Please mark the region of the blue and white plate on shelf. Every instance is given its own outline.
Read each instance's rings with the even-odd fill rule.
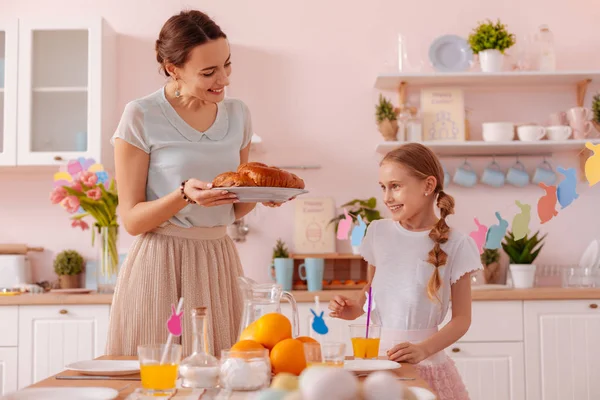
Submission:
[[[430,46],[429,51],[429,58],[432,65],[435,70],[441,72],[461,72],[469,69],[473,60],[473,53],[467,41],[462,37],[455,35],[443,35],[434,40]]]

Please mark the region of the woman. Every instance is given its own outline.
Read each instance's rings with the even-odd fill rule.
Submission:
[[[127,104],[112,140],[115,150],[116,176],[119,188],[120,214],[127,232],[137,237],[131,248],[119,274],[111,311],[107,349],[108,355],[137,355],[137,345],[166,343],[168,333],[166,324],[171,314],[171,305],[184,298],[184,318],[188,319],[190,308],[206,306],[210,309],[209,350],[217,356],[236,341],[242,310],[242,300],[236,279],[243,274],[238,254],[233,242],[226,234],[226,226],[247,214],[254,208],[255,203],[240,203],[235,195],[223,190],[209,190],[212,179],[221,172],[235,171],[239,164],[248,161],[252,129],[249,111],[242,101],[224,98],[224,89],[228,84],[231,71],[230,49],[226,36],[215,22],[199,11],[186,11],[172,17],[163,26],[156,44],[157,61],[170,81],[154,93]],[[185,322],[182,337],[175,340],[182,343],[184,357],[191,352],[191,324]]]

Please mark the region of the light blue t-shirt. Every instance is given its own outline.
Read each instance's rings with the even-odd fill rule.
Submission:
[[[130,102],[126,105],[119,124],[111,140],[113,145],[115,138],[120,138],[144,151],[150,155],[146,194],[147,201],[158,199],[177,189],[184,180],[194,178],[210,183],[220,173],[236,170],[240,162],[239,152],[250,143],[252,136],[251,118],[248,108],[241,100],[228,98],[219,103],[216,118],[212,126],[203,132],[198,131],[185,122],[167,100],[164,93],[164,86],[147,96]],[[235,221],[233,204],[208,207],[190,204],[169,220],[171,223],[183,227],[199,226],[203,227],[226,226]]]

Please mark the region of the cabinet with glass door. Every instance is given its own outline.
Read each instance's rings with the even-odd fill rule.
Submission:
[[[18,26],[17,21],[13,20],[5,20],[0,17],[0,166],[11,166],[16,164],[16,152],[17,130],[16,126],[17,110],[17,83],[16,79],[17,65],[17,48]]]

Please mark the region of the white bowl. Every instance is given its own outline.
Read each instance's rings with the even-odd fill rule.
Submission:
[[[512,141],[515,135],[514,124],[509,122],[487,122],[482,124],[482,132],[483,140],[487,142],[499,142]]]

